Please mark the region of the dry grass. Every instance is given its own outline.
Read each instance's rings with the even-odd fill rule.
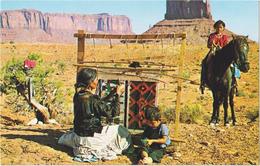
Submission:
[[[181,124],[181,137],[188,142],[181,145],[180,148],[181,158],[177,160],[170,158],[165,158],[162,164],[259,164],[258,160],[259,156],[259,128],[257,122],[259,118],[255,118],[258,112],[253,108],[259,108],[259,91],[258,84],[259,58],[257,50],[259,49],[257,44],[250,44],[249,60],[251,68],[248,73],[242,73],[242,78],[238,80],[239,90],[245,94],[235,98],[235,109],[238,122],[238,126],[227,129],[220,127],[221,131],[216,131],[209,128],[205,120],[211,116],[212,106],[212,99],[210,91],[207,90],[204,96],[200,94],[198,85],[192,85],[187,82],[183,82],[181,107],[192,105],[200,105],[200,109],[203,121],[198,124]],[[34,164],[38,163],[45,164],[79,164],[71,160],[71,156],[68,149],[63,149],[57,146],[55,141],[63,132],[72,126],[61,126],[57,128],[50,126],[37,127],[13,126],[15,123],[8,124],[6,120],[1,120],[1,127],[5,129],[1,131],[1,159],[2,164]],[[61,63],[65,71],[52,79],[58,79],[63,82],[63,87],[68,93],[64,95],[64,100],[67,104],[67,110],[62,110],[63,114],[57,119],[64,124],[70,124],[73,118],[72,107],[72,100],[74,88],[76,69],[72,64],[76,62],[76,44],[72,45],[58,44],[44,44],[6,43],[0,45],[1,53],[1,66],[14,57],[17,58],[25,58],[30,53],[36,53],[41,55],[47,64],[57,62]],[[99,60],[99,61],[128,59],[135,60],[145,60],[176,65],[180,49],[179,45],[174,46],[170,45],[167,49],[162,49],[160,44],[154,45],[145,45],[131,44],[127,50],[126,45],[118,45],[114,44],[111,50],[108,45],[98,45],[94,48],[92,45],[86,46],[86,60]],[[200,74],[200,64],[207,51],[204,45],[187,46],[185,58],[184,59],[184,72],[187,78],[198,81]],[[174,109],[176,101],[176,84],[160,84],[158,98],[159,104]],[[117,161],[99,162],[98,164],[132,164],[126,157],[120,157]],[[7,105],[1,103],[1,115],[13,116]],[[177,80],[170,80],[170,78],[161,78],[171,83]],[[206,146],[199,143],[207,141],[210,145]],[[24,146],[29,146],[28,150],[23,152]],[[220,116],[223,120],[223,111],[221,111]],[[174,132],[173,125],[169,127]],[[252,117],[256,122],[251,123]],[[26,116],[27,120],[33,118]],[[192,112],[197,109],[191,108]],[[31,159],[35,156],[37,160]],[[4,96],[0,96],[2,101]],[[16,152],[17,148],[21,150]]]

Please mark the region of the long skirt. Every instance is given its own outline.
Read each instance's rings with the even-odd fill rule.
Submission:
[[[94,133],[94,137],[84,137],[78,136],[75,132],[71,131],[68,132],[64,134],[59,138],[58,143],[73,148],[73,152],[75,157],[74,159],[81,161],[87,161],[108,160],[116,159],[118,154],[122,154],[122,151],[127,149],[130,145],[132,142],[130,134],[127,129],[122,126],[118,125],[112,125],[108,126],[104,126],[101,132],[102,133]]]

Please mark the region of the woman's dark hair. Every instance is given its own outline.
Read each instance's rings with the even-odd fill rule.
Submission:
[[[225,23],[221,20],[218,20],[218,21],[214,23],[213,27],[216,29],[218,26],[222,24],[223,26],[224,27],[225,27]]]
[[[82,86],[89,86],[89,84],[95,80],[97,76],[97,71],[94,69],[86,68],[84,68],[80,70],[77,75],[77,82],[75,86],[77,87]]]
[[[146,119],[152,121],[157,120],[161,120],[160,110],[156,107],[154,106],[149,106],[145,107],[145,115]]]

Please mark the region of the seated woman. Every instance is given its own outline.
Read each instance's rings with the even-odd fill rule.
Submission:
[[[116,154],[119,154],[129,146],[131,142],[130,134],[128,133],[127,129],[121,126],[117,125],[101,126],[101,117],[105,117],[109,123],[111,122],[113,117],[119,115],[119,97],[124,91],[124,86],[119,86],[106,97],[102,98],[94,94],[98,83],[97,74],[96,70],[87,68],[83,68],[77,75],[77,82],[75,86],[76,91],[73,99],[74,107],[74,130],[65,134],[59,139],[59,143],[72,147],[75,157],[74,159],[81,161],[95,161],[99,159],[112,159],[116,158]],[[111,103],[106,102],[109,100],[110,102],[112,97],[113,98]]]
[[[148,126],[145,128],[141,142],[142,142],[144,146],[141,151],[140,153],[140,157],[139,164],[150,164],[154,162],[159,163],[164,155],[165,149],[171,142],[169,138],[169,130],[167,126],[161,122],[161,116],[157,107],[152,107],[150,106],[146,108],[146,117]]]

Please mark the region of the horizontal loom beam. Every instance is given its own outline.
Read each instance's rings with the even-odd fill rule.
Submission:
[[[152,39],[165,39],[182,38],[186,38],[186,34],[184,33],[174,34],[147,34],[133,35],[129,35],[111,34],[100,34],[80,33],[76,33],[75,32],[74,37],[88,38],[101,39],[113,39],[130,40],[128,39],[140,40],[145,39],[143,40]]]

